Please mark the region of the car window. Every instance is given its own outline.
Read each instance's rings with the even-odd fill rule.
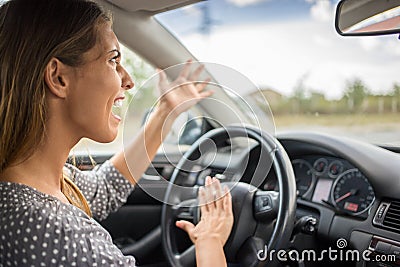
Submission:
[[[255,83],[268,101],[273,114],[277,132],[296,130],[309,130],[343,135],[377,144],[400,145],[400,76],[397,72],[400,68],[400,43],[397,36],[375,36],[363,38],[343,38],[336,33],[334,26],[334,14],[337,1],[325,0],[313,0],[285,1],[280,0],[258,1],[232,0],[216,0],[197,3],[188,7],[159,14],[156,18],[167,28],[201,61],[218,63],[228,66],[242,73]],[[264,101],[258,101],[261,95],[248,92],[244,98],[251,99],[258,103],[266,110]]]

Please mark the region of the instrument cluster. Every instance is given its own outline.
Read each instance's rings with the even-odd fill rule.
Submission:
[[[295,159],[292,162],[293,167],[296,179],[298,197],[311,201],[331,205],[341,212],[352,215],[367,214],[375,199],[374,191],[368,180],[360,171],[345,160],[333,157],[306,156],[301,158]]]

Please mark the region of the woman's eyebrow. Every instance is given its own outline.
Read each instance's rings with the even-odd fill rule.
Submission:
[[[121,53],[118,49],[114,49],[107,52],[110,53],[116,52],[118,57],[122,56],[121,55]]]

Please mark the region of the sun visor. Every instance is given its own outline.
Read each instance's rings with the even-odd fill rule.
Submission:
[[[147,11],[153,13],[160,13],[166,11],[175,9],[192,4],[198,2],[205,1],[203,0],[164,0],[160,1],[152,0],[135,0],[131,1],[121,0],[106,0],[113,5],[117,6],[122,9],[129,12],[143,11]]]

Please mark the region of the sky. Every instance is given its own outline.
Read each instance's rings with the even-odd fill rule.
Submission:
[[[373,37],[342,37],[334,30],[334,16],[337,0],[209,0],[179,10],[167,12],[156,17],[180,39],[199,60],[224,64],[241,72],[261,88],[269,88],[289,96],[300,85],[308,91],[322,92],[329,99],[339,99],[342,95],[347,83],[359,77],[372,92],[378,94],[390,91],[395,83],[400,83],[400,41],[396,35]]]

